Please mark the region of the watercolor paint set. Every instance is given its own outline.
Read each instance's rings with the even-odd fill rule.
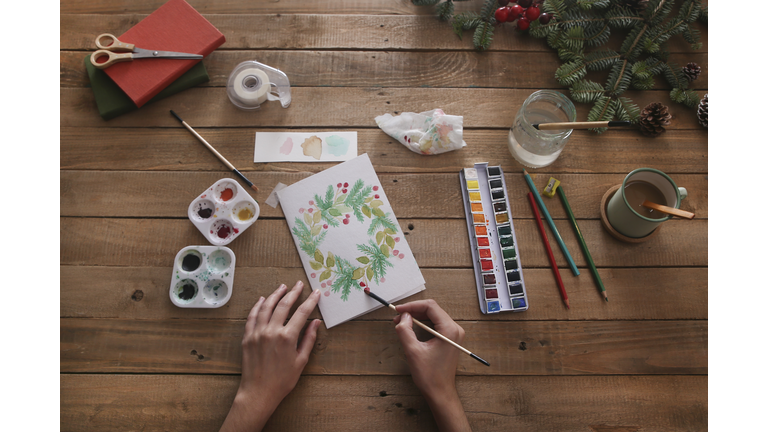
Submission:
[[[506,311],[521,312],[527,310],[529,306],[516,239],[503,172],[499,166],[490,166],[486,163],[476,163],[473,168],[465,168],[460,173],[462,191],[480,308],[484,314]]]
[[[183,308],[219,308],[228,302],[232,293],[236,259],[232,250],[226,247],[214,246],[187,246],[179,251],[174,260],[174,265],[169,293],[171,301],[177,306]]]
[[[190,220],[212,245],[226,245],[230,243],[255,222],[258,218],[260,210],[258,203],[251,197],[247,191],[234,180],[225,178],[218,181],[190,203],[188,210],[188,216]]]

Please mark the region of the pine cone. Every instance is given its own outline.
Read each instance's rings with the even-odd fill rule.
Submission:
[[[640,115],[639,122],[640,129],[643,134],[647,136],[655,137],[666,131],[664,127],[670,124],[671,115],[669,112],[667,107],[660,103],[656,102],[648,105],[643,109]]]
[[[699,76],[702,68],[693,62],[691,62],[681,69],[684,75],[685,75],[689,82],[696,80]]]
[[[704,98],[699,103],[697,111],[697,115],[699,122],[704,128],[708,128],[708,94],[705,94]]]
[[[619,5],[629,8],[638,12],[638,13],[642,13],[648,4],[648,0],[620,0]]]

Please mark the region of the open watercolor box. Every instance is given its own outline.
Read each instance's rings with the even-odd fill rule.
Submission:
[[[250,196],[248,192],[233,179],[225,178],[215,183],[189,204],[188,215],[190,220],[212,245],[226,245],[230,243],[255,222],[259,215],[260,209],[258,203]]]
[[[179,251],[175,258],[169,294],[172,302],[177,306],[183,308],[219,308],[228,302],[232,293],[235,265],[236,261],[234,253],[228,247],[208,246],[187,246]]]
[[[481,311],[485,314],[506,311],[522,312],[528,309],[528,301],[516,239],[503,172],[499,166],[490,166],[486,163],[476,163],[473,168],[465,168],[460,173],[460,180],[469,236],[479,302]]]

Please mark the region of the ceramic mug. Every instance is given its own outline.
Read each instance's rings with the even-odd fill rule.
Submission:
[[[641,238],[650,234],[663,222],[672,218],[670,214],[660,218],[654,218],[639,213],[646,212],[645,208],[634,209],[627,197],[627,184],[637,185],[641,182],[651,183],[663,196],[668,207],[680,208],[680,203],[688,194],[685,188],[677,186],[669,176],[658,170],[650,168],[639,168],[629,173],[625,178],[621,186],[611,198],[608,203],[606,212],[608,220],[613,228],[625,236],[633,238]],[[634,204],[639,207],[639,203]]]

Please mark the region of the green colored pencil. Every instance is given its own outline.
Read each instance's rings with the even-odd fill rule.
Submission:
[[[556,189],[566,210],[567,214],[576,233],[578,239],[589,265],[591,271],[596,281],[599,290],[606,301],[608,301],[604,286],[596,267],[590,254],[586,243],[578,226],[563,189],[562,184]]]

